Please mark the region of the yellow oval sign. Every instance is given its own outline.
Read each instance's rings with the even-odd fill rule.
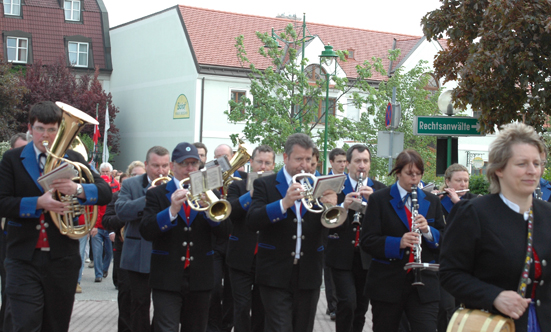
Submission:
[[[173,118],[176,119],[186,119],[190,118],[190,112],[189,105],[187,97],[183,94],[179,95],[175,104],[174,109]]]

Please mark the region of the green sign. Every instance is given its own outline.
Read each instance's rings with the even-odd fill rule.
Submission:
[[[479,125],[478,119],[471,117],[441,116],[415,116],[413,127],[414,135],[450,136],[485,136],[478,132]]]

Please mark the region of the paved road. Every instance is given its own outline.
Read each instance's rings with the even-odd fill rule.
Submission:
[[[104,279],[101,283],[94,283],[94,268],[89,268],[85,265],[81,285],[83,292],[76,296],[70,328],[70,332],[117,332],[117,326],[118,309],[117,304],[117,291],[113,284],[111,267],[108,277]],[[326,307],[325,293],[322,288],[315,322],[314,332],[328,332],[335,331],[335,325],[325,313]],[[371,314],[368,312],[365,326],[363,332],[371,332]]]

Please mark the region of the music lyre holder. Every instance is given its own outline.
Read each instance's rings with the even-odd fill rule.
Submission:
[[[413,262],[409,262],[411,263],[407,263],[404,267],[404,270],[412,269],[415,274],[421,273],[420,272],[420,271],[425,270],[434,271],[438,271],[439,269],[439,264],[420,262],[422,263]],[[415,277],[416,281],[411,284],[414,286],[424,286],[424,284],[419,277]]]

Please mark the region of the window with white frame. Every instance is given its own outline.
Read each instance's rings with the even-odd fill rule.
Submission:
[[[65,20],[70,21],[80,21],[81,19],[81,1],[79,0],[65,0],[64,2],[64,6]]]
[[[89,45],[88,43],[80,42],[68,42],[68,51],[69,61],[72,66],[79,67],[88,67],[88,63]]]
[[[21,14],[21,0],[4,0],[4,14],[7,15],[20,16]]]
[[[347,118],[353,121],[359,121],[360,119],[360,109],[358,109],[354,103],[354,100],[352,99],[348,99],[347,101],[347,105],[346,116]]]
[[[6,39],[7,56],[8,62],[21,63],[27,63],[28,57],[28,38],[8,37]]]

